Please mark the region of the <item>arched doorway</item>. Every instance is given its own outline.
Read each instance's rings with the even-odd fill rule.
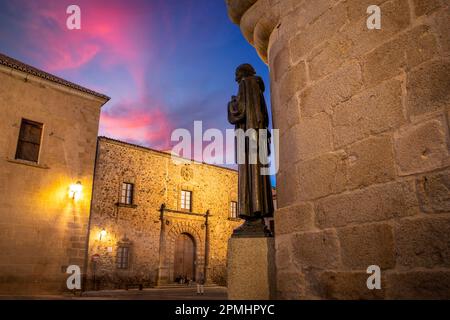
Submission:
[[[196,248],[194,238],[190,235],[186,233],[182,233],[177,237],[175,244],[174,269],[174,278],[176,279],[179,277],[186,277],[190,279],[195,280],[195,264]]]

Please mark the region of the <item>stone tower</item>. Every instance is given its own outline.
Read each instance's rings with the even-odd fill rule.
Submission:
[[[272,106],[274,126],[280,130],[280,170],[277,176],[278,210],[276,214],[277,285],[280,298],[342,298],[347,299],[450,298],[450,159],[449,155],[450,59],[449,2],[442,0],[227,0],[229,18],[239,25],[244,36],[270,68]],[[367,269],[371,264],[381,267],[381,290],[369,290],[366,285]],[[381,29],[369,30],[367,25],[369,5],[377,5],[381,10]]]

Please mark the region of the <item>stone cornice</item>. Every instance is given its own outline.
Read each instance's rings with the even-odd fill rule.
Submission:
[[[225,0],[227,7],[228,11],[228,15],[231,21],[234,23],[239,25],[240,23],[241,18],[244,14],[252,5],[258,1],[259,0]]]
[[[278,1],[272,0],[226,0],[229,18],[234,23],[239,25],[242,33],[248,42],[253,46],[254,46],[262,60],[267,63],[268,59],[268,49],[269,39],[271,34],[279,22],[279,14]]]

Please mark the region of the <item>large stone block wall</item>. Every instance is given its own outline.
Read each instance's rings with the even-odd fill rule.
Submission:
[[[272,107],[274,124],[280,131],[280,169],[277,179],[278,210],[276,216],[277,277],[279,297],[289,299],[312,298],[346,299],[393,298],[450,298],[450,167],[449,144],[450,88],[450,16],[448,0],[226,0],[231,20],[240,25],[243,34],[270,67]],[[382,290],[368,290],[366,268],[374,263],[382,268]],[[381,30],[367,30],[367,7],[374,4],[381,6]]]
[[[2,115],[0,119],[0,227],[0,294],[31,294],[56,293],[67,290],[66,283],[67,276],[66,271],[68,265],[78,265],[83,273],[86,251],[87,227],[89,216],[100,108],[104,100],[27,74],[4,67],[0,67],[0,110]],[[43,130],[39,161],[37,165],[15,160],[15,155],[22,118],[43,123]],[[81,181],[83,187],[80,200],[75,201],[69,197],[69,185]]]
[[[195,239],[197,250],[197,275],[203,270],[199,267],[205,263],[205,218],[176,212],[165,211],[163,237],[161,237],[160,206],[165,203],[167,210],[181,211],[180,202],[181,189],[192,191],[192,212],[202,214],[210,210],[209,229],[208,280],[221,284],[226,280],[226,264],[227,242],[232,232],[242,222],[229,219],[231,201],[237,201],[237,171],[194,162],[188,163],[179,160],[174,162],[168,154],[106,138],[99,138],[91,221],[91,229],[89,243],[89,279],[94,280],[94,264],[91,260],[92,256],[98,254],[99,258],[95,263],[96,280],[100,281],[100,288],[111,288],[122,287],[128,282],[141,282],[147,285],[174,281],[172,272],[175,240],[181,233],[187,232]],[[125,238],[132,243],[130,269],[122,270],[116,268],[117,244]],[[117,206],[122,182],[134,183],[134,207]],[[101,239],[99,235],[103,228],[108,234]],[[161,240],[164,242],[160,254]]]

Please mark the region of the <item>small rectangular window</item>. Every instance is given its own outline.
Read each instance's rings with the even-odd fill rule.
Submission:
[[[238,214],[237,203],[236,201],[231,201],[230,204],[230,217],[233,218],[238,218]]]
[[[121,203],[123,204],[132,205],[133,203],[133,197],[134,189],[134,185],[130,183],[122,183],[121,196]]]
[[[23,119],[22,119],[19,136],[16,152],[16,159],[24,160],[38,163],[40,148],[41,140],[43,124]]]
[[[129,247],[127,246],[119,246],[117,250],[117,268],[120,269],[128,269],[129,267]]]
[[[191,207],[192,193],[193,192],[189,191],[182,190],[181,193],[181,209],[187,210],[191,211]]]

